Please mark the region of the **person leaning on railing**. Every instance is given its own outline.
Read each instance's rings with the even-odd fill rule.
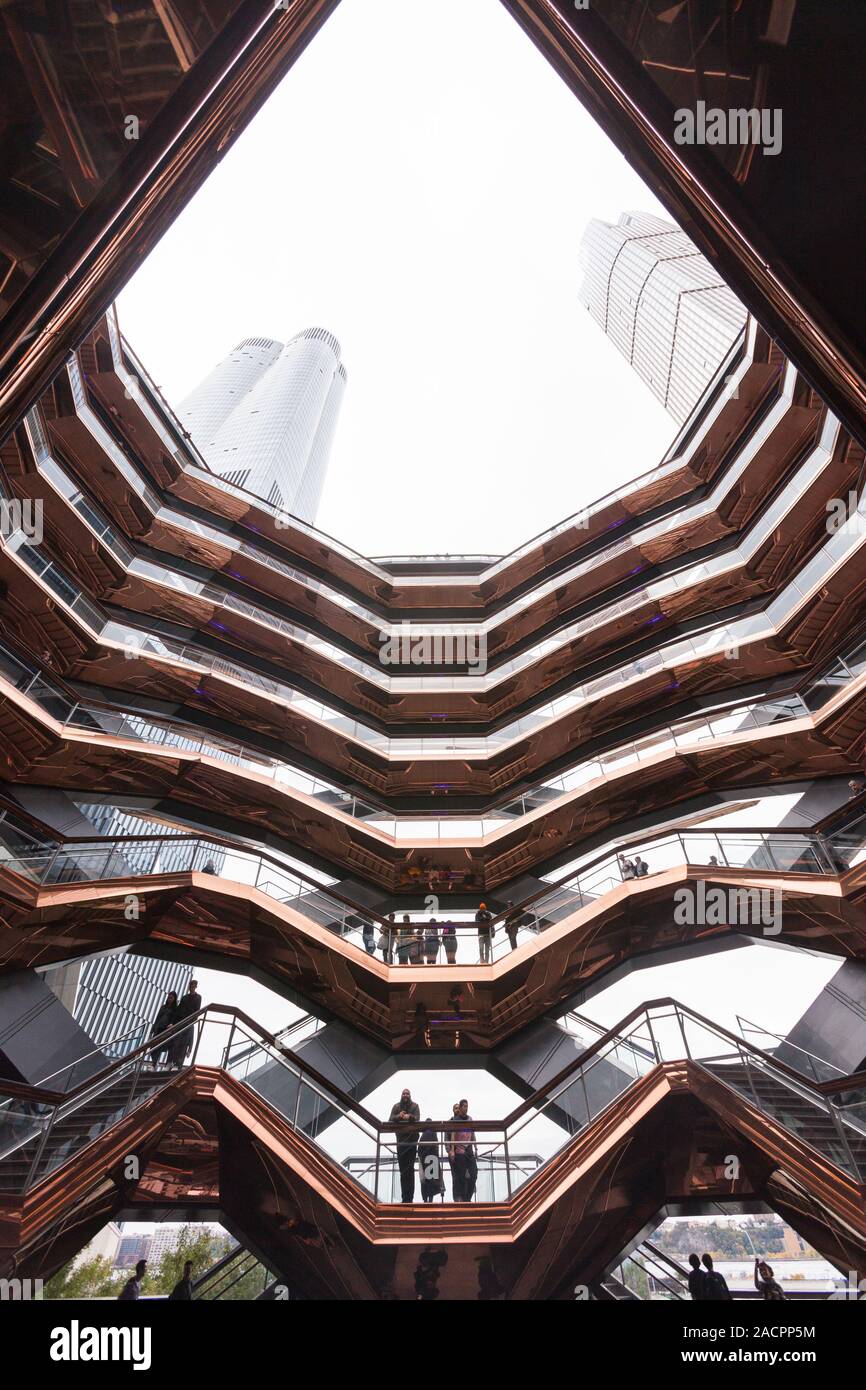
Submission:
[[[389,1124],[397,1126],[396,1135],[396,1149],[401,1185],[401,1200],[405,1203],[413,1203],[415,1188],[415,1163],[418,1146],[418,1129],[410,1126],[413,1121],[420,1122],[420,1109],[417,1103],[412,1100],[410,1089],[404,1088],[399,1101],[392,1106],[389,1118]]]
[[[178,999],[175,991],[170,991],[164,1003],[158,1011],[151,1029],[151,1038],[155,1038],[169,1029],[174,1023],[177,1017]],[[161,1046],[155,1047],[148,1056],[151,1064],[155,1066],[160,1065],[166,1053],[171,1051],[173,1041],[167,1041]]]
[[[373,923],[368,919],[364,919],[362,927],[362,938],[365,949],[371,957],[375,952],[376,947],[375,936],[375,929]]]
[[[377,945],[382,955],[383,962],[389,965],[393,963],[396,946],[397,929],[394,924],[394,913],[390,912],[387,918],[387,925],[382,925]]]

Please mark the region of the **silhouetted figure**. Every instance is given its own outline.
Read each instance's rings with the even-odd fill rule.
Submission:
[[[155,1017],[150,1034],[151,1038],[157,1037],[171,1027],[176,1020],[178,1003],[176,991],[170,991]],[[155,1065],[159,1065],[170,1049],[171,1044],[167,1042],[161,1046],[153,1049],[150,1054],[150,1060]]]
[[[491,958],[493,934],[493,914],[487,909],[486,904],[482,902],[475,917],[478,934],[479,946],[479,959],[481,963],[489,963]]]
[[[706,1291],[705,1298],[709,1301],[732,1301],[732,1296],[723,1275],[714,1269],[712,1257],[706,1253],[702,1257],[702,1262],[706,1270]]]
[[[211,875],[216,875],[217,871],[213,860],[208,860],[202,870],[203,873]]]
[[[418,1145],[418,1129],[401,1128],[396,1131],[396,1150],[401,1183],[401,1200],[405,1203],[414,1201],[415,1187],[415,1163]],[[402,1091],[400,1101],[394,1104],[390,1113],[389,1123],[393,1125],[406,1126],[413,1122],[420,1123],[420,1110],[418,1104],[412,1100],[410,1090],[406,1088]]]
[[[766,1301],[786,1301],[785,1296],[780,1286],[775,1280],[772,1267],[767,1263],[756,1258],[755,1262],[754,1277],[755,1288],[761,1293],[762,1298]]]
[[[410,963],[417,966],[421,964],[423,960],[425,941],[425,931],[424,924],[419,922],[413,929],[410,956]]]
[[[506,1291],[498,1279],[490,1256],[475,1257],[478,1265],[478,1299],[484,1301],[499,1299]]]
[[[444,1182],[442,1178],[440,1148],[438,1134],[433,1125],[433,1120],[429,1117],[424,1121],[425,1129],[421,1132],[418,1148],[418,1158],[421,1177],[421,1194],[423,1203],[432,1203],[436,1197],[444,1193]]]
[[[169,1301],[192,1301],[192,1261],[186,1261],[183,1268],[183,1278],[177,1283],[169,1296]]]
[[[455,964],[456,960],[458,944],[457,932],[455,923],[447,920],[442,926],[441,935],[446,957],[447,964]]]
[[[408,914],[404,914],[399,932],[397,950],[399,965],[411,965],[415,941],[414,930]]]
[[[171,1041],[169,1055],[170,1064],[175,1067],[181,1067],[193,1045],[195,1029],[193,1025],[176,1035]],[[198,1013],[202,1007],[202,1001],[198,991],[198,981],[191,980],[187,992],[178,1003],[174,1021],[178,1023]]]
[[[504,921],[505,930],[512,951],[517,950],[519,925],[522,915],[520,909],[514,910],[512,900],[506,904],[506,915]]]
[[[430,1301],[437,1299],[439,1295],[438,1282],[441,1271],[448,1262],[448,1254],[446,1250],[432,1250],[426,1247],[421,1253],[415,1270],[414,1283],[417,1300]]]
[[[707,1296],[707,1277],[705,1272],[701,1267],[700,1260],[696,1253],[691,1253],[688,1258],[691,1270],[688,1276],[688,1288],[693,1301],[705,1301]]]
[[[140,1296],[141,1284],[145,1275],[147,1264],[146,1260],[140,1259],[135,1266],[135,1274],[127,1281],[118,1297],[118,1301],[137,1301]]]
[[[648,863],[645,861],[638,855],[635,859],[633,865],[635,877],[642,877],[647,875],[649,871]]]
[[[395,915],[392,911],[387,918],[388,925],[382,928],[382,932],[380,936],[379,945],[385,963],[389,965],[395,963],[397,928],[395,924]]]
[[[365,949],[371,957],[375,952],[376,947],[375,936],[375,929],[372,921],[364,920],[362,927],[362,938]]]

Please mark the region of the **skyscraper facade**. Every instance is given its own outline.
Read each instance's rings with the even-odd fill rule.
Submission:
[[[176,412],[211,467],[222,477],[310,523],[315,519],[347,377],[338,340],[325,329],[309,327],[285,344],[266,338],[245,338],[185,399]]]
[[[579,293],[594,319],[674,419],[680,424],[688,417],[746,320],[746,310],[706,258],[679,228],[650,213],[624,212],[616,225],[597,220],[589,222],[579,250],[585,277]]]
[[[147,1038],[154,1020],[169,991],[174,990],[180,998],[192,977],[192,966],[122,950],[48,969],[44,978],[94,1044],[113,1056],[124,1056]],[[152,837],[163,827],[147,817],[135,816],[109,805],[78,802],[76,806],[97,837]],[[131,842],[118,852],[132,873],[144,871],[169,873],[182,864],[178,850],[168,846],[157,848],[152,840],[142,838],[140,843]],[[208,872],[220,872],[225,855],[216,847],[208,862]]]

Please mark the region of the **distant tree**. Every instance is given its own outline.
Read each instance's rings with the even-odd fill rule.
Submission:
[[[64,1267],[45,1284],[43,1295],[48,1300],[68,1299],[92,1299],[118,1296],[125,1282],[128,1274],[115,1274],[110,1260],[103,1257],[96,1257],[76,1264],[72,1261]]]
[[[213,1233],[206,1228],[200,1228],[193,1225],[186,1225],[180,1231],[175,1246],[164,1254],[156,1267],[148,1270],[149,1292],[169,1295],[183,1276],[183,1267],[186,1261],[192,1261],[192,1280],[201,1277],[214,1261],[213,1251],[214,1241]]]

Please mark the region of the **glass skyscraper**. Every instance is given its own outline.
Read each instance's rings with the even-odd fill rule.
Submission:
[[[579,294],[592,316],[678,424],[688,417],[746,321],[746,310],[706,258],[677,226],[649,213],[623,212],[616,226],[596,219],[588,224],[580,248],[580,262],[585,274]]]
[[[186,991],[193,973],[190,965],[140,955],[127,949],[48,969],[45,979],[95,1045],[114,1057],[125,1055],[148,1037],[153,1020],[170,990],[181,996]],[[77,803],[78,809],[91,822],[98,837],[157,835],[162,827],[148,817],[136,816],[109,805]],[[147,865],[153,873],[151,847],[131,845],[123,849],[123,857],[129,861],[130,872],[144,871]],[[157,871],[168,873],[186,866],[182,851],[167,847],[160,858]],[[220,872],[225,855],[215,849],[212,862],[215,874]]]
[[[324,328],[308,328],[285,344],[266,338],[246,338],[183,400],[176,413],[212,469],[222,477],[310,523],[315,519],[347,377],[338,340]]]

